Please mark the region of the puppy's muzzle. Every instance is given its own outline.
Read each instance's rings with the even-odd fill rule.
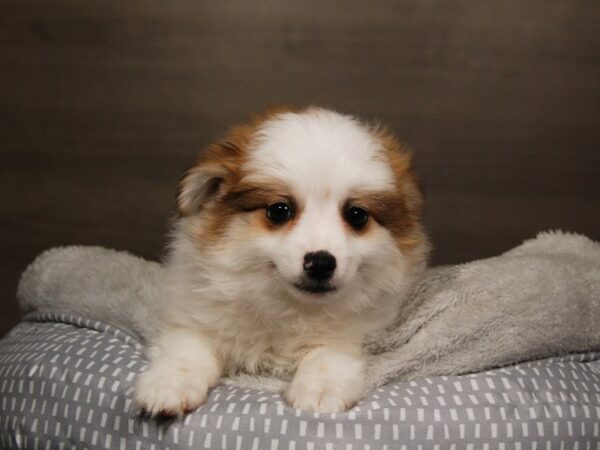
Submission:
[[[327,251],[320,251],[308,253],[304,256],[303,271],[303,275],[297,283],[293,284],[299,290],[313,294],[321,294],[337,290],[337,286],[331,282],[337,265],[335,257]]]
[[[332,277],[337,265],[335,257],[327,251],[322,250],[315,252],[307,253],[304,257],[303,269],[305,274],[310,280],[323,283]]]

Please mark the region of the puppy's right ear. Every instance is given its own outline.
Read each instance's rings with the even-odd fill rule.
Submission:
[[[196,165],[187,171],[179,184],[176,197],[179,214],[182,217],[192,215],[200,211],[205,204],[223,194],[226,182],[232,183],[238,176],[244,153],[242,149],[246,147],[247,143],[246,135],[240,132],[240,127],[233,129],[228,138],[215,142],[203,151],[200,159]]]
[[[226,168],[217,163],[211,162],[201,163],[188,170],[179,184],[177,192],[177,205],[180,216],[185,217],[197,213],[202,207],[206,203],[218,195],[227,173]]]

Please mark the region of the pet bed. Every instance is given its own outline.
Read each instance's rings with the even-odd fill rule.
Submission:
[[[40,256],[24,273],[19,288],[20,305],[29,313],[0,343],[0,448],[66,448],[169,449],[184,448],[295,449],[458,448],[600,448],[600,319],[600,245],[581,236],[547,232],[498,257],[462,265],[431,270],[417,288],[393,327],[372,337],[368,345],[370,387],[363,400],[348,412],[337,414],[317,414],[289,407],[278,393],[287,381],[246,375],[226,380],[210,392],[207,404],[180,420],[159,421],[140,416],[132,401],[132,382],[147,363],[142,345],[152,333],[154,316],[160,295],[161,267],[124,253],[97,248],[73,247],[52,250]]]

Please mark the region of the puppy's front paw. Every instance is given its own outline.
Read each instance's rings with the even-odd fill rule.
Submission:
[[[317,412],[326,412],[333,413],[345,411],[354,405],[361,397],[363,393],[363,374],[364,362],[358,350],[354,354],[325,347],[319,347],[306,354],[300,361],[295,375],[285,396],[288,402],[296,408]]]
[[[160,365],[152,366],[138,377],[135,392],[135,399],[137,404],[152,416],[162,415],[167,416],[180,416],[187,412],[193,411],[206,401],[209,384],[200,373],[195,373],[183,367]]]
[[[316,412],[320,412],[335,413],[345,411],[355,403],[356,400],[353,395],[351,398],[344,394],[338,385],[329,380],[316,378],[308,376],[296,376],[285,395],[287,401],[293,406],[300,409]]]

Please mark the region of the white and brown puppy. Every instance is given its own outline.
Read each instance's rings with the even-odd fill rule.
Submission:
[[[200,406],[221,375],[241,371],[294,375],[285,396],[290,404],[301,409],[324,412],[345,411],[363,396],[364,367],[363,342],[367,334],[390,325],[418,274],[424,269],[428,246],[421,224],[422,197],[412,172],[409,155],[390,134],[380,128],[367,125],[349,116],[314,107],[299,111],[279,110],[254,119],[249,124],[233,127],[225,138],[208,147],[180,184],[178,199],[179,217],[175,226],[168,268],[170,279],[164,305],[163,327],[150,350],[151,363],[137,381],[136,402],[151,414],[179,415]]]

